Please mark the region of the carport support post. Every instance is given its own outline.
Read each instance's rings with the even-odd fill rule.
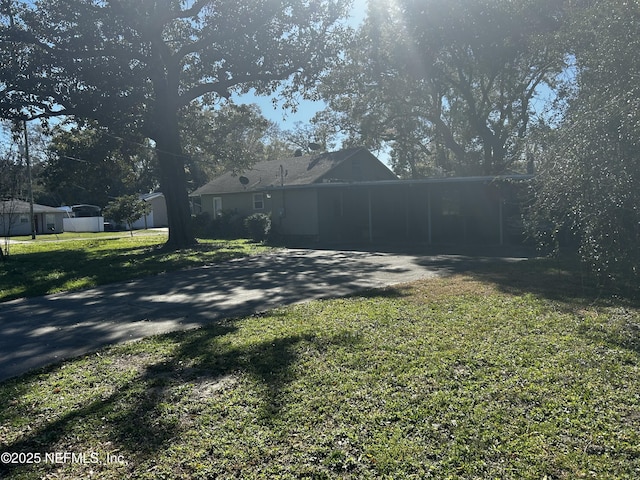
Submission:
[[[405,190],[405,223],[405,235],[407,240],[409,240],[410,236],[410,224],[409,203],[409,189]]]
[[[368,228],[369,242],[373,244],[373,239],[372,208],[372,195],[371,188],[369,188],[368,191]]]
[[[499,201],[499,242],[500,246],[504,246],[504,236],[503,215],[503,200],[500,196]]]
[[[428,240],[428,244],[431,245],[432,243],[432,223],[431,200],[431,192],[430,187],[427,192],[427,226]]]

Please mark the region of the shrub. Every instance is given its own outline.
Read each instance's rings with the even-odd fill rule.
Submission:
[[[214,238],[214,222],[208,212],[203,212],[198,214],[197,214],[192,217],[192,224],[195,236],[201,238]]]
[[[249,216],[244,220],[245,227],[250,238],[255,241],[264,241],[269,236],[271,229],[271,220],[268,215],[261,213],[257,213]]]
[[[213,221],[213,230],[217,238],[234,239],[245,237],[245,229],[242,217],[238,213],[231,211],[222,211]]]

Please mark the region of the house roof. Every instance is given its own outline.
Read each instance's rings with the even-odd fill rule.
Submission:
[[[343,150],[336,152],[330,152],[259,162],[240,174],[232,172],[226,172],[193,192],[190,196],[197,196],[205,194],[214,194],[233,193],[247,191],[257,191],[280,186],[300,186],[331,181],[340,181],[345,182],[349,179],[332,178],[331,171],[349,159],[359,154],[370,156],[374,161],[382,163],[365,148],[358,147]],[[394,176],[390,170],[389,175]]]
[[[0,201],[0,214],[30,214],[30,206],[29,202],[14,199],[12,200],[8,200]],[[55,213],[65,213],[58,208],[34,203],[33,206],[33,210],[34,214]]]

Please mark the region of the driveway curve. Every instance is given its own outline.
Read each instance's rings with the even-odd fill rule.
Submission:
[[[0,381],[52,363],[91,352],[102,346],[168,332],[199,327],[221,318],[245,315],[308,300],[348,295],[359,291],[409,282],[446,273],[464,262],[464,257],[449,255],[426,257],[422,255],[352,251],[287,249],[260,256],[256,256],[79,291],[11,301],[0,304]]]

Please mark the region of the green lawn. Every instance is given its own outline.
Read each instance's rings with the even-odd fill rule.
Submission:
[[[265,251],[267,247],[244,240],[202,240],[193,248],[170,253],[160,249],[167,239],[167,232],[139,231],[133,237],[127,232],[108,232],[97,234],[85,234],[67,233],[56,236],[52,235],[40,236],[34,241],[28,240],[10,245],[10,255],[6,261],[0,264],[0,302],[16,298],[33,296],[92,287],[98,285],[226,260]]]
[[[117,346],[0,384],[0,452],[41,454],[38,465],[0,465],[1,478],[204,479],[224,478],[517,479],[640,479],[640,310],[626,299],[595,301],[577,277],[545,261],[487,268],[471,275],[434,279],[342,299],[315,302],[276,310],[260,316],[231,319],[204,329],[161,336]]]

